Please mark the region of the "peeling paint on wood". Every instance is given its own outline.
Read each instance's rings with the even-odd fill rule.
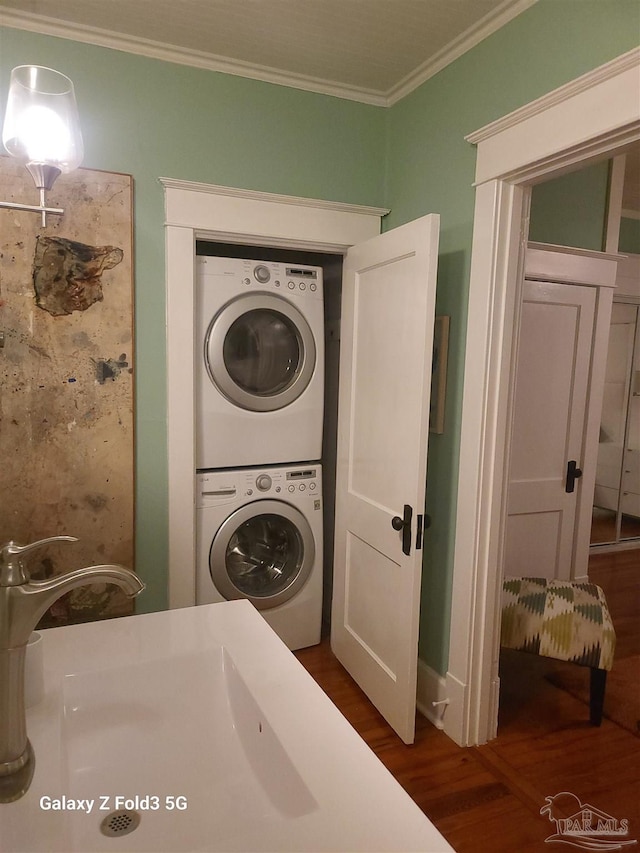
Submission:
[[[85,311],[96,302],[103,300],[102,274],[104,270],[109,270],[123,261],[123,252],[121,248],[112,246],[93,246],[63,238],[37,235],[33,268],[33,279],[37,305],[54,316],[70,314],[74,311]]]

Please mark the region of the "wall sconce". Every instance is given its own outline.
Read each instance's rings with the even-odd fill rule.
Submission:
[[[63,209],[46,207],[46,194],[60,174],[72,171],[79,166],[83,156],[83,144],[72,80],[61,73],[45,67],[24,65],[12,69],[2,139],[5,149],[10,155],[23,160],[40,193],[40,205],[30,205],[0,201],[0,207],[41,213],[43,228],[46,224],[46,213],[62,215]]]

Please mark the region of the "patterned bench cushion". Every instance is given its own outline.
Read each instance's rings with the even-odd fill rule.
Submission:
[[[505,578],[503,584],[501,646],[561,660],[570,661],[579,665],[608,670],[612,669],[615,644],[615,633],[603,590],[595,584],[537,578]]]

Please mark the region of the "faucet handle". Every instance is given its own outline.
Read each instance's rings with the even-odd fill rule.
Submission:
[[[11,540],[0,547],[0,587],[20,585],[29,581],[29,574],[21,559],[23,555],[50,543],[60,541],[68,541],[72,542],[79,541],[76,537],[61,535],[46,538],[26,545],[21,545]]]

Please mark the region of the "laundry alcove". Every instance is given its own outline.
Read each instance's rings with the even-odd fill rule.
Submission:
[[[196,256],[202,256],[247,259],[260,261],[310,265],[322,267],[324,292],[324,402],[323,437],[321,461],[322,465],[323,558],[323,607],[322,611],[323,635],[328,633],[330,623],[335,505],[335,485],[340,329],[340,320],[343,258],[341,254],[224,242],[209,240],[196,240]]]

